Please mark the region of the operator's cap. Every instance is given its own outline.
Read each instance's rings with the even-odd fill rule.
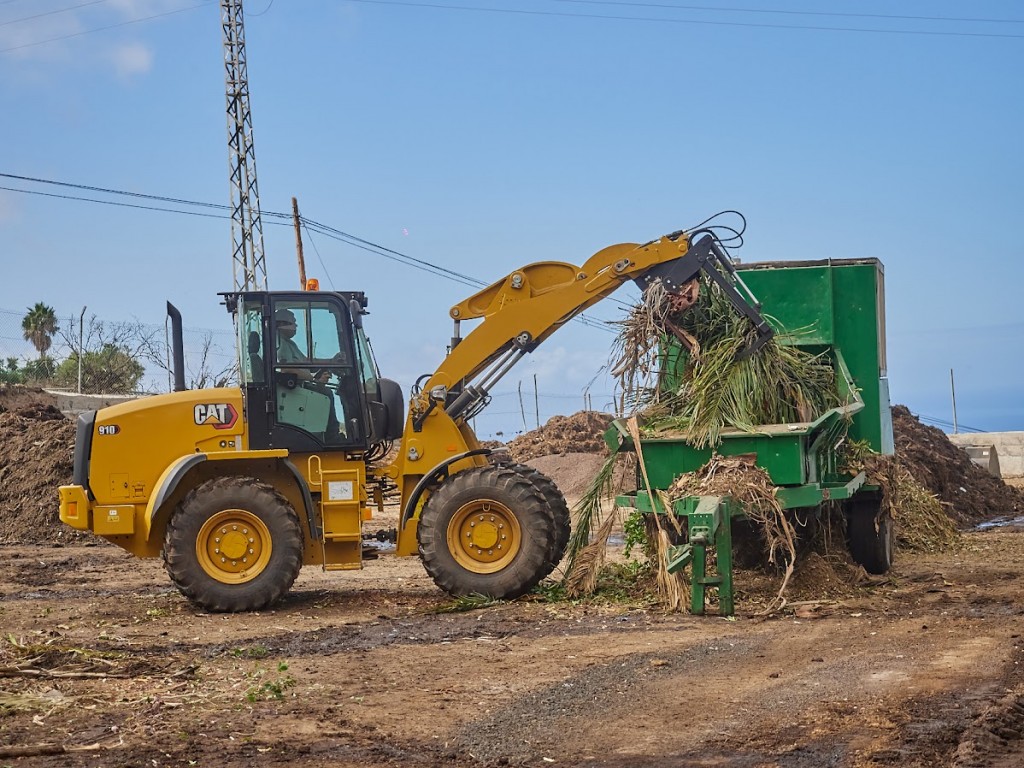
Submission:
[[[296,324],[296,319],[292,311],[283,308],[276,311],[274,317],[276,323],[285,323]]]

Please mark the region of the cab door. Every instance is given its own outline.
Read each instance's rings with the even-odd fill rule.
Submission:
[[[362,391],[349,307],[338,295],[308,293],[269,293],[258,305],[253,301],[244,303],[240,328],[244,348],[242,372],[251,429],[250,447],[285,448],[298,452],[320,452],[324,450],[353,450],[365,448],[365,400]]]

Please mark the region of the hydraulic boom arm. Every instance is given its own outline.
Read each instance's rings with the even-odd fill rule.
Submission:
[[[469,418],[480,410],[491,388],[521,359],[565,323],[616,290],[624,281],[632,279],[643,289],[659,279],[668,291],[675,292],[704,271],[724,290],[738,311],[750,319],[758,335],[748,353],[764,344],[774,333],[757,309],[757,302],[738,276],[729,258],[712,233],[705,233],[693,243],[693,234],[680,231],[643,245],[627,243],[610,246],[596,253],[580,268],[564,262],[537,262],[515,271],[450,309],[456,328],[452,350],[422,389],[424,400],[413,404],[413,424],[416,429],[428,412],[441,405],[452,420]],[[484,317],[484,321],[463,339],[459,339],[459,322]],[[462,390],[453,398],[448,396],[451,391]],[[746,298],[736,287],[742,286]]]

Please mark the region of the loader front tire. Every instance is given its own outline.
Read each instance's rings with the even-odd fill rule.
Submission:
[[[514,464],[510,467],[515,469],[533,483],[541,493],[544,498],[554,526],[554,533],[550,543],[547,562],[542,578],[548,576],[557,566],[564,556],[571,534],[571,521],[570,512],[564,496],[553,480],[531,466],[524,464]]]
[[[454,596],[482,595],[494,599],[513,599],[527,593],[548,574],[555,528],[546,500],[536,484],[511,467],[490,466],[460,472],[449,478],[432,494],[423,507],[418,527],[419,548],[426,570],[440,588]]]
[[[225,477],[208,480],[191,491],[173,513],[166,530],[164,549],[165,568],[183,595],[203,609],[213,612],[236,612],[261,610],[279,600],[293,584],[301,566],[303,549],[301,529],[297,515],[288,501],[270,486],[250,477]]]

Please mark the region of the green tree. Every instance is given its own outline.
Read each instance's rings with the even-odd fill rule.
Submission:
[[[59,326],[54,310],[42,302],[37,302],[34,306],[29,308],[22,322],[23,335],[26,340],[30,341],[39,353],[41,360],[52,345],[52,337],[57,331]]]
[[[21,371],[25,379],[37,382],[46,382],[50,380],[54,377],[57,366],[56,361],[51,357],[44,354],[39,359],[27,361]]]
[[[24,382],[24,377],[19,367],[17,358],[9,356],[6,360],[6,366],[0,370],[0,383],[9,384],[20,384]]]
[[[143,365],[125,348],[113,343],[105,343],[98,351],[85,351],[82,357],[82,392],[118,394],[132,394],[137,391],[145,370]],[[77,387],[78,375],[78,355],[76,351],[58,366],[54,376],[57,386],[72,388]]]

